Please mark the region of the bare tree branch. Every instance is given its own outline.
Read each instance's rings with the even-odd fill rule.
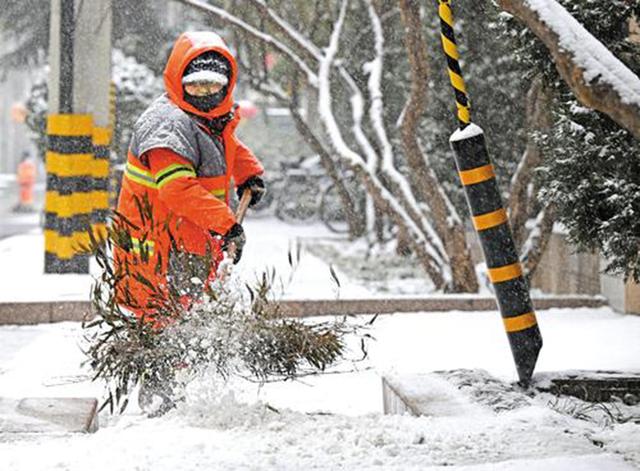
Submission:
[[[317,76],[311,69],[307,63],[284,44],[273,37],[261,31],[237,17],[231,14],[222,8],[211,5],[201,0],[172,0],[179,3],[190,6],[199,10],[215,16],[246,32],[255,38],[271,46],[293,62],[304,72],[310,84],[317,84]]]

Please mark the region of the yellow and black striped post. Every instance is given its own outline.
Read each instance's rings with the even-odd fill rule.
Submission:
[[[89,257],[85,254],[80,253],[79,246],[88,243],[88,230],[96,197],[93,191],[93,176],[96,172],[94,162],[92,115],[85,114],[54,114],[48,116],[47,124],[48,146],[46,155],[47,189],[45,201],[45,273],[89,273]]]
[[[453,28],[454,24],[450,0],[439,0],[442,45],[447,59],[449,76],[455,95],[459,128],[451,137],[450,142],[455,153],[456,163],[475,227],[482,246],[490,280],[494,287],[497,300],[514,358],[520,382],[524,386],[529,385],[542,345],[542,340],[530,297],[528,284],[524,277],[513,239],[506,212],[503,206],[494,171],[487,149],[482,129],[471,122],[470,105],[459,62],[459,57]]]

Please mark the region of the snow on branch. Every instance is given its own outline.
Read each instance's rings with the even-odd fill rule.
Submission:
[[[321,51],[310,40],[305,37],[290,24],[278,15],[270,8],[264,0],[250,0],[262,16],[266,19],[281,32],[307,53],[315,60],[320,61],[322,56]]]
[[[287,46],[270,35],[259,30],[222,8],[211,5],[201,0],[173,0],[178,2],[195,8],[213,15],[223,20],[244,31],[259,40],[270,45],[294,62],[306,75],[309,82],[312,86],[317,86],[317,76],[310,68],[304,60],[303,60]]]
[[[390,179],[421,223],[436,249],[446,258],[446,251],[440,238],[422,212],[409,183],[401,173],[395,168],[393,156],[393,149],[387,135],[383,120],[384,106],[381,88],[384,48],[384,37],[382,23],[371,0],[367,0],[369,15],[374,35],[374,45],[375,55],[374,59],[365,65],[365,71],[369,76],[368,85],[371,103],[369,113],[371,125],[378,140],[382,153],[382,170]]]
[[[330,89],[331,85],[330,77],[332,65],[338,50],[340,36],[345,17],[348,0],[343,0],[338,18],[334,25],[329,44],[325,50],[325,54],[320,61],[318,79],[319,90],[318,107],[319,113],[332,143],[339,155],[348,162],[355,169],[359,169],[365,176],[365,182],[374,187],[383,200],[415,236],[419,249],[427,251],[428,257],[433,263],[430,274],[435,284],[448,283],[449,274],[442,256],[442,252],[435,250],[433,245],[425,239],[424,234],[393,195],[382,184],[374,173],[368,171],[364,161],[361,156],[350,148],[344,140],[332,110]],[[369,153],[373,150],[363,133],[359,134],[357,124],[362,118],[363,101],[357,86],[351,82],[348,74],[344,73],[342,75],[355,93],[351,101],[354,117],[356,137],[364,138],[361,143]]]
[[[640,78],[635,74],[588,31],[555,0],[497,0],[500,7],[523,21],[546,46],[552,55],[559,73],[572,90],[581,103],[606,114],[620,125],[632,133],[636,138],[640,139]]]

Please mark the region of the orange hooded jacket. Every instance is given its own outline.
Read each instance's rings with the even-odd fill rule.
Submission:
[[[221,259],[220,242],[212,237],[211,231],[224,235],[236,221],[228,205],[231,182],[238,186],[249,178],[263,173],[263,168],[252,152],[237,139],[234,133],[240,118],[236,112],[219,136],[215,136],[192,115],[208,119],[220,117],[232,112],[234,104],[232,93],[237,79],[237,63],[224,42],[217,34],[209,32],[191,32],[183,34],[177,39],[164,71],[165,94],[154,101],[138,120],[134,127],[117,210],[136,228],[130,229],[132,238],[129,250],[115,250],[116,268],[126,262],[135,267],[135,273],[125,277],[124,281],[135,302],[133,306],[121,298],[121,302],[138,314],[144,313],[150,297],[149,289],[137,280],[136,274],[141,275],[153,285],[162,289],[166,286],[171,254],[171,236],[176,241],[181,252],[203,255],[209,251],[214,251],[216,263]],[[202,112],[185,101],[182,80],[185,68],[197,56],[208,51],[216,51],[226,58],[231,66],[231,74],[226,97],[218,106],[208,112]],[[152,214],[151,220],[140,214],[139,202],[149,201]],[[142,252],[149,257],[148,263],[138,263]],[[209,274],[215,274],[215,265]]]

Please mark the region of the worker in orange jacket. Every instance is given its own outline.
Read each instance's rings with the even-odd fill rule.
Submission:
[[[149,306],[153,296],[148,284],[139,282],[141,276],[157,289],[166,290],[169,284],[194,275],[179,272],[184,265],[175,262],[184,256],[213,254],[213,265],[198,277],[204,282],[213,279],[224,249],[234,246],[235,264],[240,259],[245,241],[244,231],[229,207],[229,193],[231,185],[235,185],[239,197],[248,189],[252,195],[251,206],[257,203],[265,191],[262,166],[255,156],[234,134],[240,118],[235,111],[233,96],[238,71],[235,59],[221,38],[213,32],[188,32],[177,39],[164,71],[165,94],[156,99],[140,117],[134,126],[117,209],[130,223],[131,243],[114,251],[116,268],[128,263],[129,272],[121,284],[120,303],[138,315],[154,313]],[[148,200],[152,215],[151,220],[140,214],[139,204]],[[143,252],[149,263],[140,263],[140,256]]]
[[[36,167],[35,163],[28,152],[24,152],[17,168],[17,182],[19,186],[19,202],[15,209],[17,211],[33,211],[34,207],[34,187],[36,180]]]

